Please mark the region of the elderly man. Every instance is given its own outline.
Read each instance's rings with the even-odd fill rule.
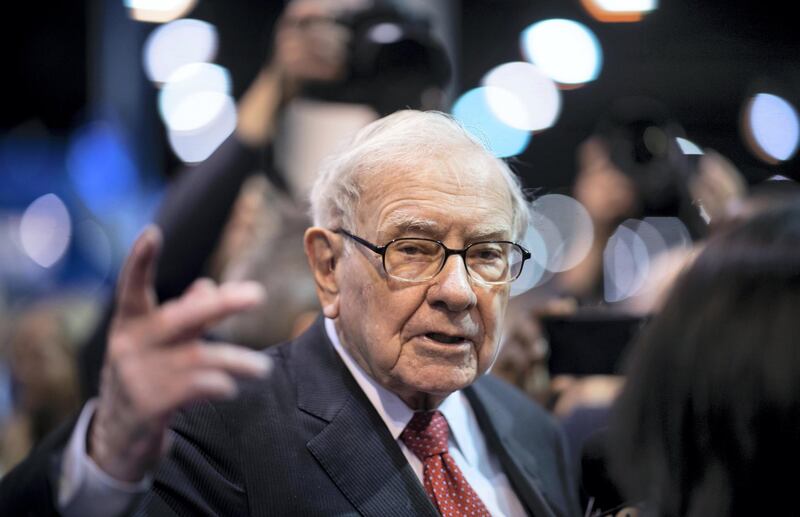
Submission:
[[[305,247],[324,315],[302,337],[259,354],[229,345],[202,343],[200,335],[221,318],[256,304],[261,294],[256,285],[217,285],[201,280],[180,298],[156,307],[150,289],[158,246],[158,231],[148,230],[137,241],[120,278],[118,311],[112,328],[99,401],[85,409],[66,448],[56,440],[35,457],[6,480],[1,503],[32,501],[31,494],[57,494],[52,504],[65,514],[80,515],[122,513],[131,506],[148,515],[506,515],[566,516],[577,513],[559,434],[547,414],[514,389],[486,374],[496,357],[510,285],[531,255],[516,242],[527,225],[526,203],[511,171],[446,115],[404,110],[374,122],[358,133],[350,146],[326,164],[311,194],[314,226],[305,232]]]

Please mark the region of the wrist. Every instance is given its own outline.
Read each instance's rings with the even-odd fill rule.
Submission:
[[[135,426],[125,420],[123,416],[110,414],[101,403],[89,426],[86,449],[88,455],[100,469],[114,479],[122,482],[137,483],[141,481],[152,471],[161,455],[163,437],[164,433],[151,426]]]

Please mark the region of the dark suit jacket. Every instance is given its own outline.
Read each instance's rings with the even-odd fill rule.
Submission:
[[[321,320],[297,340],[265,351],[274,360],[274,369],[268,379],[243,383],[240,396],[234,401],[222,403],[199,403],[179,414],[174,422],[174,449],[157,470],[153,488],[137,504],[135,515],[360,515],[387,516],[438,515],[423,488],[388,429],[330,344]],[[530,513],[541,517],[578,515],[574,486],[568,472],[561,434],[548,415],[515,389],[487,375],[465,391],[492,451],[497,455],[517,495]]]

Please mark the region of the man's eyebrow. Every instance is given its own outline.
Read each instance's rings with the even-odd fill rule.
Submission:
[[[475,242],[475,241],[492,240],[511,240],[511,228],[504,226],[497,226],[495,227],[483,227],[475,229],[475,232],[470,234],[470,241]]]
[[[444,238],[445,228],[437,222],[401,213],[396,213],[387,217],[382,225],[384,229],[380,233],[387,238],[395,238],[412,233],[417,233],[436,238]],[[500,224],[482,224],[470,229],[468,242],[475,242],[489,240],[506,240],[510,239],[511,230],[508,226]]]
[[[396,213],[388,216],[382,225],[385,229],[382,233],[393,238],[407,233],[416,232],[428,235],[437,235],[443,231],[441,225],[433,221],[416,217],[401,213]]]
[[[511,227],[504,225],[480,225],[471,229],[469,236],[469,242],[474,242],[492,240],[512,240],[511,231]]]

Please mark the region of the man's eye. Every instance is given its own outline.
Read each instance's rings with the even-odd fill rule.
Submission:
[[[417,255],[423,253],[423,250],[418,246],[406,244],[397,248],[397,251],[405,255],[412,255],[410,256]]]
[[[395,243],[392,252],[400,256],[407,258],[419,258],[424,257],[426,258],[436,256],[439,252],[439,247],[435,242],[419,241],[415,241],[402,241]]]
[[[472,258],[477,260],[484,261],[495,261],[504,259],[504,255],[501,249],[487,248],[483,248],[476,250],[470,254]]]

